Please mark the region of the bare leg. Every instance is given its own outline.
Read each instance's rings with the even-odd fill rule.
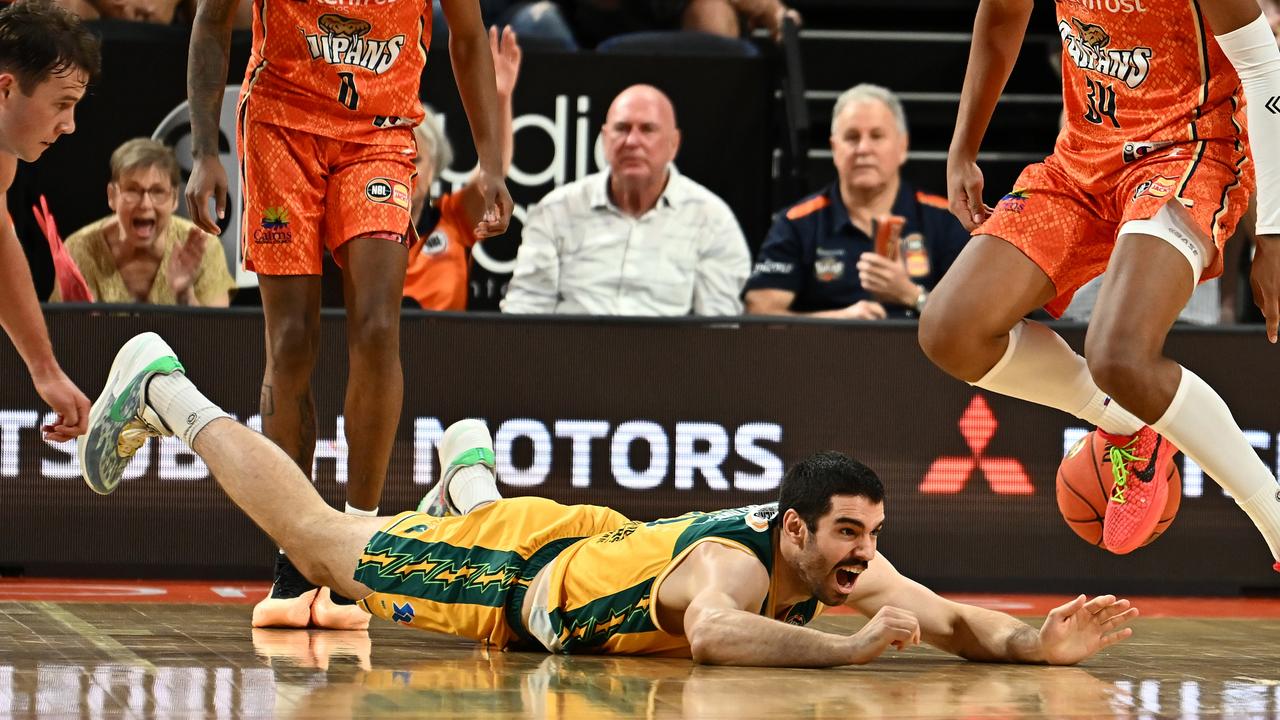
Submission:
[[[194,438],[192,449],[199,455],[230,499],[285,550],[298,569],[312,582],[333,588],[347,597],[360,598],[371,592],[367,587],[353,579],[355,568],[368,541],[386,522],[386,518],[349,516],[330,508],[288,455],[266,438],[229,419],[223,418],[211,422]]]
[[[1120,237],[1109,264],[1088,330],[1085,354],[1093,377],[1102,389],[1148,424],[1155,423],[1170,405],[1181,378],[1181,366],[1164,356],[1163,349],[1167,335],[1194,289],[1187,259],[1167,241],[1153,236],[1130,234]]]
[[[1275,477],[1247,441],[1226,404],[1211,387],[1193,373],[1166,357],[1163,352],[1164,338],[1192,291],[1192,277],[1185,257],[1165,240],[1145,235],[1129,234],[1121,236],[1108,268],[1086,344],[1089,367],[1100,385],[1127,406],[1131,405],[1146,422],[1188,455],[1233,496],[1263,535],[1274,559],[1280,560],[1280,496]]]
[[[1027,314],[1049,302],[1056,293],[1048,276],[1023,253],[1005,241],[991,236],[979,236],[972,239],[932,293],[920,320],[919,338],[922,349],[937,366],[955,377],[970,383],[978,381],[999,362],[1008,346],[1009,332]]]
[[[956,377],[984,389],[1062,410],[1115,434],[1135,433],[1143,424],[1117,402],[1111,402],[1092,379],[1086,361],[1043,324],[1021,320],[1027,313],[1049,301],[1057,292],[1048,276],[1020,250],[997,238],[983,235],[972,240],[931,296],[919,325],[920,343],[927,355],[941,368]]]
[[[403,397],[403,376],[399,348],[400,311],[408,251],[400,244],[379,238],[355,238],[338,249],[344,260],[344,291],[347,309],[347,332],[350,366],[344,410],[348,445],[348,501],[355,509],[372,510],[379,505],[401,412]]]
[[[319,337],[320,278],[316,276],[262,276],[260,280],[265,320],[266,348],[266,366],[260,400],[263,433],[290,457],[308,478],[312,473],[316,436],[315,407],[310,382],[318,351]]]

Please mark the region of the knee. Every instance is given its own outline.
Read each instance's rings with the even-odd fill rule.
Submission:
[[[400,308],[397,304],[394,308],[362,311],[348,317],[348,342],[354,354],[360,357],[398,356],[399,336]]]
[[[299,317],[275,319],[270,323],[267,335],[268,362],[273,374],[295,377],[303,381],[308,379],[318,351],[319,331],[318,322]]]
[[[967,381],[976,380],[990,368],[976,368],[974,361],[977,335],[972,325],[964,323],[935,304],[926,305],[918,325],[918,338],[921,349],[936,366],[956,378]]]
[[[1086,344],[1086,359],[1090,373],[1095,383],[1101,390],[1124,406],[1128,406],[1130,400],[1140,388],[1144,378],[1150,374],[1150,364],[1139,354],[1135,353],[1131,347],[1125,347],[1123,343],[1101,340]]]

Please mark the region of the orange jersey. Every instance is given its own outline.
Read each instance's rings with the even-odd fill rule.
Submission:
[[[414,126],[423,118],[418,92],[431,34],[432,18],[431,3],[420,0],[254,0],[252,51],[241,93],[241,105],[251,97],[270,105],[270,117],[258,116],[263,121],[333,139],[377,144],[381,130]]]
[[[435,227],[414,246],[410,248],[410,261],[406,272],[404,296],[414,299],[423,309],[445,311],[465,311],[467,302],[470,252],[476,241],[472,226],[468,225],[462,205],[461,191],[442,196],[438,202],[439,219]]]
[[[1204,142],[1244,143],[1244,129],[1236,122],[1235,113],[1243,98],[1238,76],[1218,45],[1200,11],[1198,0],[1056,0],[1059,33],[1062,39],[1063,93],[1066,122],[1054,152],[1085,189],[1110,187],[1118,173],[1137,160],[1159,151],[1194,154],[1204,152]]]

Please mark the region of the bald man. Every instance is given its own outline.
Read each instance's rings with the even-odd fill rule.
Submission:
[[[672,101],[653,85],[634,85],[617,96],[609,108],[602,134],[607,168],[552,191],[528,213],[512,280],[502,307],[505,312],[643,316],[734,315],[741,313],[740,292],[750,269],[750,253],[738,222],[726,204],[704,187],[679,173],[673,162],[680,146],[680,134]]]

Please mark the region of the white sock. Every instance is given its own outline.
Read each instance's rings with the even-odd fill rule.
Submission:
[[[1144,423],[1112,400],[1098,388],[1089,371],[1085,359],[1073,351],[1059,335],[1042,324],[1034,321],[1021,321],[1010,333],[1008,346],[1004,355],[990,371],[972,385],[1004,395],[1059,409],[1094,425],[1111,434],[1130,435],[1141,429]]]
[[[183,372],[175,372],[167,375],[156,375],[149,382],[146,389],[146,403],[157,413],[168,428],[190,446],[199,432],[213,420],[230,416],[202,394]]]
[[[370,510],[365,510],[352,506],[349,502],[345,504],[344,514],[363,517],[372,517],[378,515],[378,508],[376,507]]]
[[[480,505],[502,499],[497,489],[495,475],[487,466],[478,464],[459,468],[451,479],[448,488],[449,499],[462,514],[466,514]]]
[[[1178,388],[1168,409],[1151,427],[1167,438],[1232,495],[1261,532],[1274,558],[1280,561],[1280,485],[1245,438],[1224,401],[1206,382],[1184,367]]]

